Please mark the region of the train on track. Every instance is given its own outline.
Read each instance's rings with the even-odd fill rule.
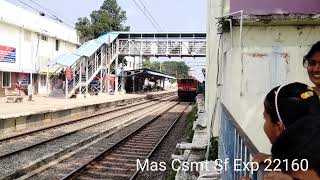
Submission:
[[[183,78],[177,80],[178,88],[178,95],[180,99],[185,100],[189,100],[193,101],[197,95],[203,91],[203,87],[202,83],[200,83],[197,79],[193,78]]]

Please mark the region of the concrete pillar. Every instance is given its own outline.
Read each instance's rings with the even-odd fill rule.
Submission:
[[[68,98],[68,80],[66,76],[65,77],[65,97]]]
[[[88,69],[89,61],[89,57],[85,62],[86,77],[86,84],[85,82],[86,86],[86,94],[88,94],[88,82],[89,78],[88,75],[89,77]]]
[[[115,93],[118,93],[118,89],[119,85],[118,80],[119,76],[118,75],[118,55],[115,60]]]
[[[80,85],[79,90],[79,94],[82,94],[81,88],[82,86],[81,87],[82,81],[82,58],[80,61],[79,77],[79,81]],[[73,84],[74,86],[77,84]]]
[[[124,57],[122,60],[121,75],[121,92],[124,93],[125,86],[124,88],[125,85],[124,80]]]
[[[135,93],[135,78],[136,77],[132,76],[133,88],[133,93]]]
[[[46,92],[48,98],[49,96],[49,63],[47,66],[46,82]]]

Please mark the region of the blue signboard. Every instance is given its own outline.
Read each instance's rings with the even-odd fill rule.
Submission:
[[[16,61],[16,48],[5,46],[0,45],[0,62],[2,62],[15,63]]]

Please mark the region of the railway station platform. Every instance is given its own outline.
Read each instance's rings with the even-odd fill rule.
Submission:
[[[111,109],[117,106],[120,106],[147,99],[159,97],[176,93],[176,90],[172,90],[151,92],[136,94],[120,94],[116,95],[94,96],[76,99],[64,99],[34,96],[32,101],[27,101],[27,96],[22,103],[6,103],[6,98],[0,98],[0,139],[22,132],[36,129],[42,127],[50,126],[67,121],[70,121],[79,118],[87,117],[97,113],[105,111],[107,109]]]

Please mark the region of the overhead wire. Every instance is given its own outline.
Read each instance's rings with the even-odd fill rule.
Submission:
[[[135,4],[139,9],[145,16],[153,26],[158,32],[162,32],[160,30],[150,18],[145,12],[139,5],[136,1],[137,0],[133,0],[133,1]]]
[[[63,23],[67,25],[72,26],[69,24],[62,21],[65,20],[63,21],[67,21],[72,24],[73,24],[73,22],[64,17],[60,17],[53,12],[53,11],[38,3],[33,0],[27,0],[38,6],[42,9],[50,13],[54,18]],[[64,19],[62,20],[60,19]]]
[[[162,32],[162,29],[155,18],[152,16],[148,9],[147,7],[146,9],[146,7],[142,0],[139,0],[139,1],[142,5],[144,9],[155,23]]]
[[[16,1],[25,6],[36,12],[40,13],[44,13],[42,11],[36,8],[25,2],[21,0],[16,0]],[[60,19],[52,12],[50,12],[49,17],[62,23],[72,28],[74,28],[73,26],[64,22]],[[44,7],[37,3],[31,0],[28,1],[32,1],[35,5],[36,4],[44,10],[49,11],[48,10],[48,9],[46,10]]]

